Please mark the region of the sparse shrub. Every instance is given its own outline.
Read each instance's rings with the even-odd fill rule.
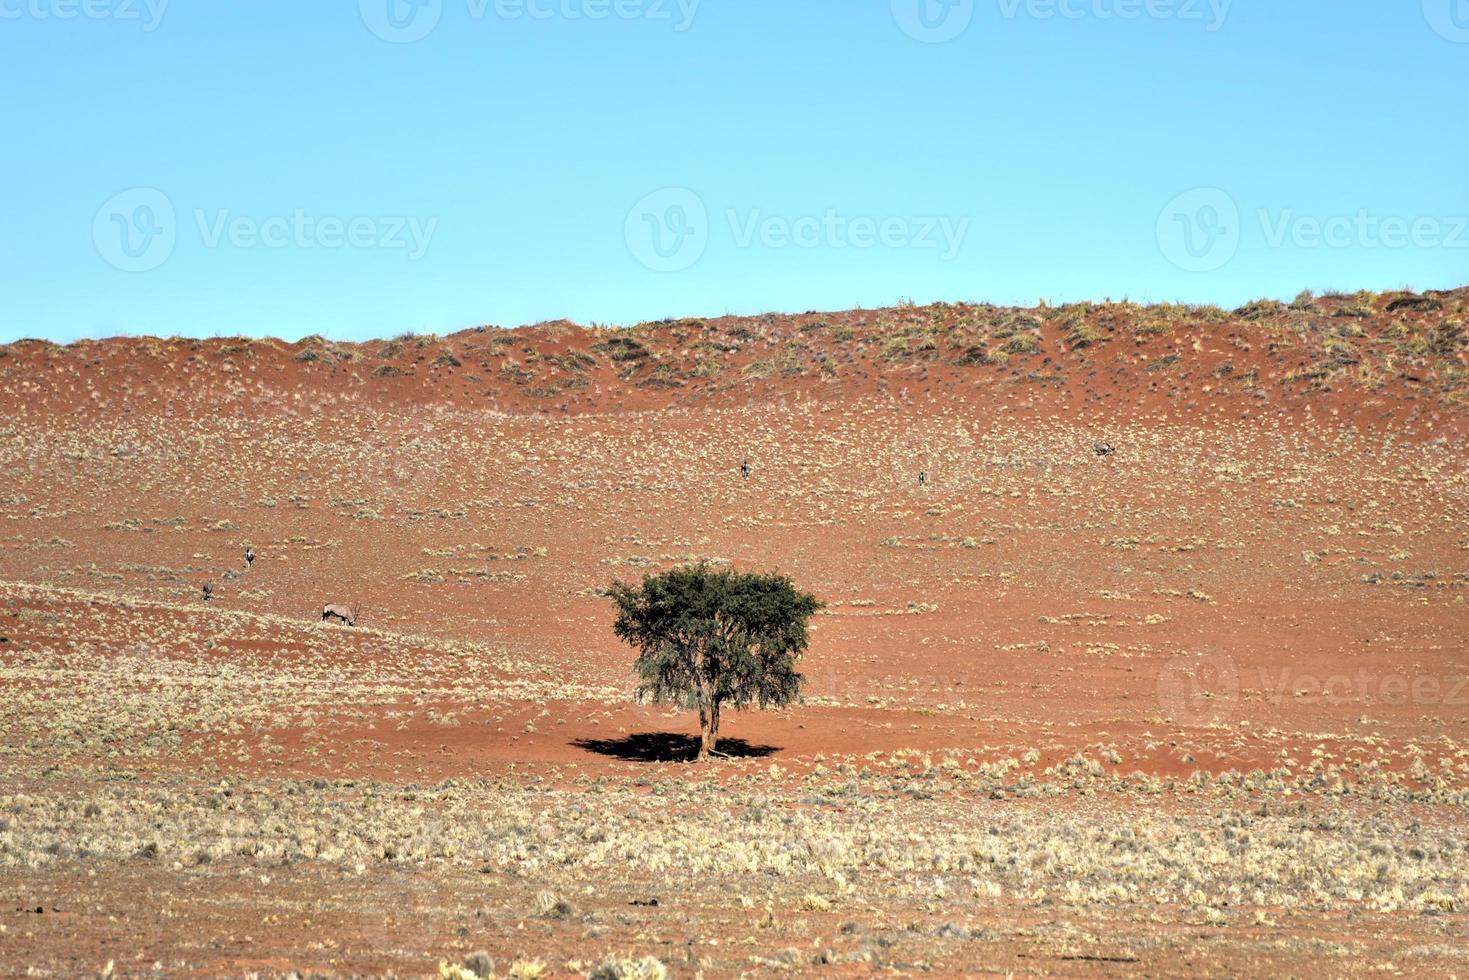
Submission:
[[[1459,349],[1469,346],[1469,337],[1466,333],[1464,325],[1456,321],[1444,321],[1434,328],[1428,342],[1429,351],[1437,356],[1444,357],[1453,356]]]
[[[1068,333],[1066,339],[1073,350],[1083,349],[1104,340],[1106,336],[1083,320],[1075,325]]]
[[[884,342],[881,353],[882,358],[889,360],[897,360],[907,356],[909,352],[908,338],[904,336],[894,336],[889,338]]]
[[[1322,308],[1315,300],[1314,293],[1310,290],[1302,290],[1290,304],[1290,309],[1301,312],[1318,313],[1323,312]]]
[[[518,960],[512,964],[508,976],[514,980],[537,980],[546,974],[547,968],[545,963],[539,960]]]
[[[702,379],[717,378],[724,372],[724,366],[716,360],[702,360],[693,367],[693,377]]]
[[[1337,317],[1350,317],[1364,319],[1370,318],[1376,315],[1376,309],[1377,297],[1367,292],[1359,292],[1350,297],[1342,297],[1352,300],[1338,308],[1333,315]]]
[[[1065,332],[1067,344],[1074,350],[1085,348],[1106,339],[1106,335],[1086,320],[1091,305],[1084,303],[1061,307],[1051,316]]]
[[[1235,315],[1243,320],[1255,321],[1276,315],[1285,309],[1284,305],[1274,299],[1260,299],[1246,304],[1235,311]]]
[[[753,362],[745,367],[742,371],[744,377],[756,379],[761,379],[769,377],[775,371],[775,365],[772,361],[766,360],[764,361]]]
[[[1395,298],[1388,303],[1385,309],[1387,313],[1393,313],[1405,311],[1412,312],[1442,310],[1443,304],[1434,297],[1414,295],[1406,295]]]
[[[538,917],[553,919],[564,919],[574,914],[574,908],[567,902],[559,898],[553,893],[549,891],[544,891],[538,894],[535,903],[535,912]]]
[[[966,348],[954,362],[957,366],[969,366],[983,363],[987,363],[987,352],[984,347],[977,345],[971,345]]]
[[[1009,354],[1033,354],[1040,351],[1040,341],[1033,333],[1025,332],[1011,337],[1005,344],[1003,350]]]
[[[606,961],[588,973],[588,980],[664,980],[667,976],[667,968],[658,960],[650,956],[639,959],[616,959]]]
[[[639,361],[647,359],[650,354],[646,347],[630,337],[624,336],[614,336],[605,341],[599,343],[592,346],[592,350],[609,355],[613,361],[618,362]]]
[[[486,980],[494,976],[494,964],[492,959],[485,951],[479,951],[465,958],[463,962],[463,968]]]
[[[301,349],[294,358],[298,363],[322,363],[330,365],[342,361],[350,362],[356,359],[356,355],[349,349],[338,346],[319,335],[312,335],[302,339],[299,345]]]

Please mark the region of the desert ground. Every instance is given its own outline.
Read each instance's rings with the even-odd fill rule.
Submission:
[[[699,976],[908,973],[1014,976],[1469,976],[1469,289],[1447,292],[1320,295],[1226,309],[1108,303],[1014,309],[964,303],[587,328],[563,322],[370,342],[134,338],[0,347],[0,974],[19,976]],[[814,622],[803,705],[727,718],[723,759],[694,766],[691,715],[633,701],[632,651],[614,638],[606,585],[694,561],[784,572],[827,604]],[[355,628],[318,622],[325,602],[356,609]]]

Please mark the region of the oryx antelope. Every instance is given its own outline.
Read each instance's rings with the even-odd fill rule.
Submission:
[[[1116,450],[1109,442],[1098,442],[1094,444],[1093,451],[1099,457],[1104,458],[1112,456]]]
[[[322,609],[321,622],[338,622],[349,627],[355,627],[356,615],[354,608],[336,604],[329,604]]]

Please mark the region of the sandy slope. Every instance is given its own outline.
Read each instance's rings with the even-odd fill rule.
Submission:
[[[0,848],[17,911],[0,910],[0,960],[68,975],[113,961],[120,972],[422,971],[481,947],[569,972],[617,953],[655,954],[677,972],[895,967],[1080,974],[1464,972],[1469,856],[1462,827],[1469,754],[1464,300],[1459,293],[1318,298],[1225,311],[1119,305],[1021,310],[958,306],[651,324],[624,333],[559,324],[375,343],[114,340],[62,348],[26,341],[0,350],[0,685],[6,690]],[[785,570],[828,603],[807,662],[808,703],[785,714],[731,718],[736,759],[697,773],[676,760],[689,719],[628,701],[630,654],[611,638],[605,583],[697,559]],[[364,628],[350,632],[313,622],[325,601],[356,603]]]

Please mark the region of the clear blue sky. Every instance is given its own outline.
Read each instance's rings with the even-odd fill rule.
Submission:
[[[1115,298],[1232,303],[1301,289],[1443,287],[1469,282],[1469,0],[256,0],[0,0],[0,93],[7,147],[0,155],[0,340],[153,333],[363,337],[561,318],[622,324],[668,316],[833,309],[941,299],[1022,302]]]

